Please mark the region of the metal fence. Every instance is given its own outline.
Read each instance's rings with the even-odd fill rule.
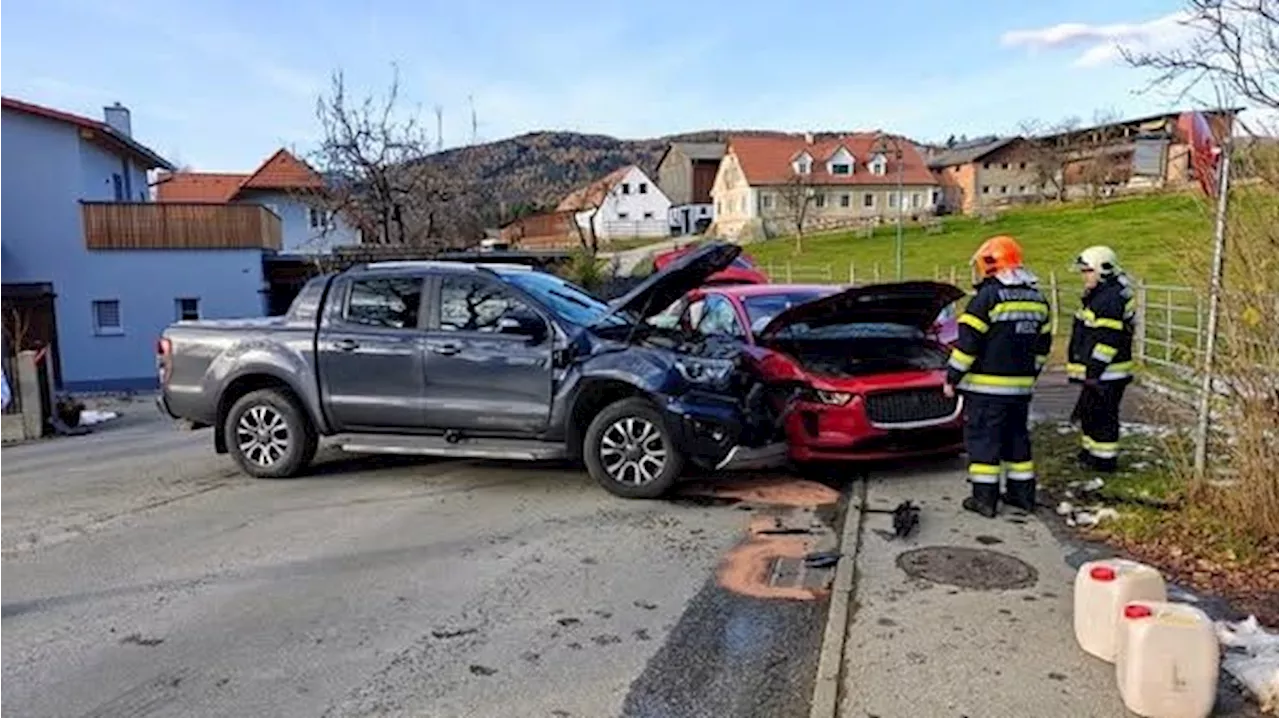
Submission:
[[[1137,320],[1134,347],[1135,358],[1141,362],[1175,370],[1180,373],[1195,372],[1203,359],[1206,331],[1207,305],[1201,293],[1191,287],[1135,282]],[[762,267],[774,282],[854,285],[894,281],[893,268],[888,263],[856,264],[769,262]],[[1074,314],[1079,307],[1081,287],[1074,274],[1069,281],[1060,281],[1056,272],[1050,272],[1047,278],[1043,276],[1041,287],[1050,303],[1052,329],[1055,336],[1070,335]],[[969,267],[937,265],[930,274],[917,274],[906,279],[930,279],[949,282],[968,290],[970,276]]]

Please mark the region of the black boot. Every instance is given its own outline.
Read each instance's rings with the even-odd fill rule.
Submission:
[[[1094,459],[1087,449],[1081,448],[1077,454],[1077,462],[1080,467],[1086,470],[1092,470],[1094,467]]]
[[[997,507],[999,499],[999,485],[995,483],[972,483],[972,495],[962,500],[962,506],[965,510],[977,513],[988,518],[995,518],[997,514]]]
[[[1006,485],[1006,493],[1002,495],[1001,500],[1006,504],[1027,513],[1034,513],[1036,506],[1036,482],[1032,480],[1007,480]]]

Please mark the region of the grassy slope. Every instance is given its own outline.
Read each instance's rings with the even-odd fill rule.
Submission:
[[[1112,201],[1092,208],[1085,202],[1010,210],[996,222],[984,224],[967,217],[945,217],[946,232],[926,236],[920,228],[904,227],[904,261],[906,277],[932,277],[936,267],[956,266],[960,277],[967,277],[966,263],[981,241],[996,234],[1011,234],[1022,243],[1029,266],[1047,282],[1049,271],[1056,271],[1061,279],[1076,281],[1069,275],[1071,259],[1083,248],[1093,244],[1112,245],[1131,274],[1147,282],[1157,284],[1186,284],[1187,269],[1171,249],[1190,236],[1201,235],[1208,244],[1211,240],[1211,221],[1203,201],[1191,194],[1164,194]],[[880,263],[884,279],[892,278],[895,228],[892,224],[880,227],[873,238],[855,238],[850,231],[806,237],[802,253],[796,255],[794,238],[780,238],[751,245],[747,251],[763,265],[772,262],[776,269],[788,261],[798,267],[832,263],[835,277],[847,276],[850,261],[855,262],[859,275],[869,274],[875,261]]]

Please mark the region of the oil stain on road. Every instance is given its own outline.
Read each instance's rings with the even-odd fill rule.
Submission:
[[[838,491],[811,481],[757,478],[689,485],[682,493],[695,499],[701,497],[736,503],[751,510],[743,541],[727,553],[715,574],[689,604],[661,650],[653,656],[625,699],[622,715],[629,718],[770,717],[807,716],[825,620],[831,568],[807,568],[804,556],[834,547],[837,523],[844,504]]]

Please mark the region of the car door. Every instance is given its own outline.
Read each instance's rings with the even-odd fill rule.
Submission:
[[[540,434],[548,425],[552,393],[552,361],[554,334],[547,319],[522,299],[510,287],[486,275],[442,274],[436,281],[434,308],[426,340],[424,402],[427,423],[434,428],[506,435]]]
[[[328,417],[338,431],[380,431],[395,432],[420,430],[424,427],[423,399],[423,330],[422,313],[424,280],[422,276],[392,275],[364,275],[343,281],[333,288],[333,296],[316,343],[322,395]]]

